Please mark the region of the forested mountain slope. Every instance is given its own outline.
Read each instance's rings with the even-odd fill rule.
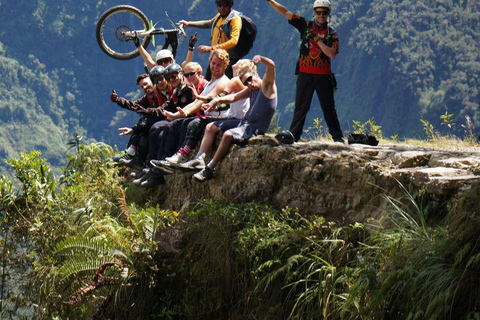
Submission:
[[[125,61],[112,60],[98,48],[94,35],[96,21],[107,8],[121,4],[129,4],[138,7],[153,21],[166,26],[165,9],[176,20],[191,20],[211,18],[217,10],[213,0],[177,1],[105,1],[99,0],[83,2],[68,0],[57,2],[42,0],[0,0],[0,134],[2,141],[0,154],[3,159],[12,157],[22,151],[41,150],[53,164],[67,148],[63,146],[76,132],[89,140],[99,140],[122,147],[127,139],[116,136],[118,126],[131,125],[136,121],[136,115],[122,111],[108,100],[113,88],[122,96],[134,97],[140,94],[135,84],[136,75],[143,72],[143,62],[141,58]],[[454,133],[461,137],[466,116],[471,117],[476,128],[480,127],[479,102],[479,85],[480,3],[476,1],[366,1],[332,0],[332,25],[340,36],[340,53],[332,64],[340,87],[336,94],[337,107],[343,130],[348,130],[353,120],[365,121],[373,117],[387,136],[397,134],[401,137],[422,137],[421,117],[439,127],[440,116],[446,112],[454,114]],[[249,57],[256,53],[271,57],[277,64],[277,81],[280,93],[278,123],[285,128],[289,125],[293,108],[295,80],[294,72],[298,51],[299,34],[286,20],[271,9],[266,1],[236,0],[235,9],[244,12],[257,23],[258,33],[254,48]],[[306,1],[284,0],[283,4],[291,10],[307,17],[311,15],[311,3]],[[209,43],[209,30],[187,29],[189,35],[198,32],[199,44]],[[315,98],[306,124],[311,124],[313,118],[324,118]],[[186,54],[187,45],[185,39],[181,39],[177,60],[182,61]],[[206,66],[207,58],[196,53],[195,59]],[[163,43],[163,38],[156,37],[157,48]]]

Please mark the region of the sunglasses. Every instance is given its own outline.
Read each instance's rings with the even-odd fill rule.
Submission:
[[[315,11],[315,14],[321,16],[328,16],[329,14],[329,12],[327,11]]]
[[[248,86],[248,84],[252,82],[253,78],[254,77],[250,76],[248,77],[247,77],[243,83],[244,86]]]
[[[222,3],[217,3],[217,7],[230,7],[231,5],[230,4]]]
[[[167,63],[169,63],[173,60],[170,58],[163,58],[165,59],[161,59],[157,60],[157,64],[159,65]]]
[[[169,82],[170,82],[178,78],[178,74],[173,74],[171,75],[165,76],[165,79]]]
[[[188,78],[193,76],[197,74],[197,72],[189,72],[191,73],[187,73],[183,74],[186,75],[184,76]]]
[[[161,76],[157,78],[152,80],[152,83],[155,84],[156,84],[163,81],[165,79],[163,78],[165,77]]]

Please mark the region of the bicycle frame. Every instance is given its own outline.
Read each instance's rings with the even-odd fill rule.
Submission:
[[[124,38],[125,39],[131,39],[135,37],[149,37],[155,35],[160,35],[172,33],[178,33],[182,35],[185,33],[182,27],[178,27],[180,28],[171,29],[167,29],[161,28],[157,29],[155,28],[151,28],[151,29],[146,31],[144,30],[122,31],[120,33]]]

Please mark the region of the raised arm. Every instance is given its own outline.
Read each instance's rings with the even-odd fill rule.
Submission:
[[[273,9],[283,16],[289,20],[291,20],[293,16],[293,13],[289,11],[286,7],[274,0],[267,0],[270,4]]]
[[[147,64],[150,69],[151,69],[157,65],[151,56],[145,49],[143,46],[138,46],[138,50],[140,54],[144,60]]]
[[[251,60],[256,64],[261,63],[266,66],[266,70],[265,74],[263,78],[262,87],[262,91],[267,98],[272,98],[277,94],[277,89],[275,84],[275,80],[276,74],[274,61],[264,56],[257,55]]]
[[[189,46],[187,54],[185,61],[183,61],[181,65],[182,69],[186,66],[185,65],[193,60],[193,54],[195,45],[197,41],[197,36],[196,38],[197,33],[189,38]]]

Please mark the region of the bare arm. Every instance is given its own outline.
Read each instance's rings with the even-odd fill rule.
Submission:
[[[181,65],[182,69],[186,66],[185,65],[193,60],[193,49],[191,50],[189,49],[187,53],[186,59],[183,61]]]
[[[261,56],[259,55],[255,55],[252,60],[256,64],[261,63],[266,66],[266,71],[262,83],[262,91],[266,97],[271,99],[275,97],[277,92],[275,81],[276,74],[275,69],[275,65],[274,61],[266,57]]]
[[[238,77],[235,77],[231,79],[225,87],[223,91],[227,92],[229,94],[233,92],[239,92],[245,89],[247,87],[243,85],[241,81]],[[209,96],[211,97],[211,95],[208,96],[197,96],[197,99],[201,100],[205,102],[209,102],[208,101]]]
[[[293,13],[291,12],[284,6],[274,0],[270,0],[267,2],[269,2],[273,9],[283,16],[289,20],[291,20],[293,16]]]
[[[151,56],[145,49],[143,46],[139,46],[138,49],[139,52],[142,57],[147,64],[150,69],[151,69],[157,65]]]
[[[325,44],[324,44],[322,40],[318,40],[317,43],[322,52],[326,55],[331,59],[333,60],[336,56],[337,53],[336,52],[333,48],[329,47]]]
[[[215,106],[220,103],[230,103],[248,98],[250,93],[250,89],[249,88],[245,88],[245,89],[239,92],[234,94],[230,94],[222,97],[217,97],[213,99],[210,103],[206,104],[205,103],[202,107],[206,109],[214,109]]]

